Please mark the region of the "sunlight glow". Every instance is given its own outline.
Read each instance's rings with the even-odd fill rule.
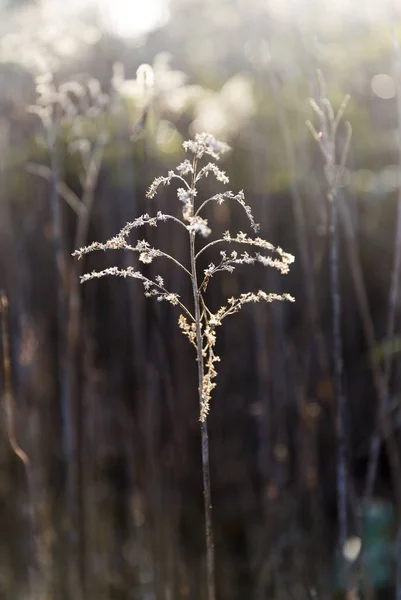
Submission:
[[[42,0],[41,7],[44,15],[56,22],[67,17],[77,16],[81,11],[82,15],[88,10],[94,9],[96,14],[100,17],[102,29],[120,37],[133,38],[144,35],[153,29],[163,25],[167,22],[169,17],[168,0],[67,0]]]
[[[102,19],[104,19],[104,25],[113,33],[121,37],[134,37],[138,35],[142,35],[153,29],[162,25],[168,20],[168,12],[166,0],[99,0]]]

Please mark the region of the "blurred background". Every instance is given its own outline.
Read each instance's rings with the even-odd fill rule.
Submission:
[[[296,304],[249,305],[220,328],[217,349],[222,358],[208,422],[209,426],[218,600],[311,599],[355,596],[358,580],[365,598],[394,598],[396,583],[396,541],[400,512],[398,457],[401,453],[400,295],[397,259],[401,258],[401,50],[401,2],[386,0],[161,0],[0,0],[0,283],[2,303],[0,458],[0,598],[55,600],[202,600],[206,598],[203,498],[195,355],[177,327],[178,309],[145,299],[140,282],[108,278],[79,285],[79,275],[90,270],[131,264],[132,257],[120,252],[91,255],[78,263],[70,252],[94,240],[105,241],[140,214],[179,211],[173,186],[163,188],[154,200],[144,198],[151,181],[184,160],[182,142],[205,130],[233,147],[220,164],[230,177],[230,190],[244,190],[265,238],[297,256],[289,276],[260,266],[214,277],[207,297],[216,310],[228,297],[247,291],[289,292],[296,297]],[[334,390],[329,209],[323,157],[305,122],[309,119],[320,129],[308,99],[319,96],[319,71],[335,111],[350,93],[345,116],[353,128],[352,141],[337,193],[342,342],[346,468],[346,546],[339,557],[337,496],[338,404]],[[137,233],[188,264],[186,242],[169,223]],[[239,208],[213,205],[207,215],[214,232],[248,230]],[[162,274],[168,287],[189,300],[191,291],[179,273],[162,262],[144,267],[148,275]],[[376,442],[378,469],[372,481],[372,440]],[[344,144],[345,126],[338,128],[338,150]],[[204,194],[219,191],[209,177]],[[216,258],[212,248],[205,258],[205,266]]]

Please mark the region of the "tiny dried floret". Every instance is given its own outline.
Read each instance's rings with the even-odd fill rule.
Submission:
[[[151,263],[153,259],[152,255],[151,254],[146,252],[142,252],[139,257],[139,259],[142,263],[147,264]]]
[[[155,196],[157,192],[159,187],[162,186],[170,185],[172,177],[169,172],[169,175],[166,177],[161,176],[156,178],[155,178],[146,194],[147,197],[151,199]]]
[[[186,160],[176,167],[177,172],[181,175],[185,175],[193,173],[193,167],[191,163],[187,158]]]
[[[220,160],[220,155],[230,150],[230,147],[226,143],[216,140],[213,135],[206,133],[196,134],[194,140],[190,140],[183,143],[183,147],[185,151],[191,151],[199,160],[205,154],[212,156],[216,160]]]
[[[209,163],[204,167],[200,170],[196,178],[197,181],[204,177],[208,177],[209,173],[213,173],[218,181],[228,185],[229,179],[225,172],[219,169],[215,163]]]
[[[183,217],[185,221],[190,221],[193,215],[194,209],[194,200],[198,192],[194,189],[190,189],[178,188],[177,191],[177,196],[180,201],[184,204],[182,211]]]
[[[187,227],[188,230],[196,233],[200,233],[204,237],[208,237],[212,231],[208,225],[208,221],[198,216],[190,218],[190,223]]]

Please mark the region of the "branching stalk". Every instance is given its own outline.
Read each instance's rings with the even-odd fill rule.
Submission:
[[[184,314],[180,315],[178,323],[181,330],[195,348],[198,367],[198,392],[200,412],[200,421],[206,544],[206,579],[208,600],[216,600],[214,551],[211,494],[209,449],[207,419],[210,408],[211,394],[216,385],[213,379],[218,375],[214,364],[221,360],[214,352],[216,341],[216,328],[221,325],[224,318],[237,312],[246,304],[252,302],[295,301],[290,294],[266,293],[262,291],[242,293],[238,298],[231,298],[213,314],[202,295],[213,275],[221,271],[233,272],[238,265],[252,265],[257,262],[275,268],[283,274],[287,273],[294,257],[259,237],[253,238],[240,231],[234,238],[227,231],[222,238],[208,244],[196,253],[196,235],[207,237],[212,233],[207,221],[198,214],[209,200],[215,200],[220,203],[228,199],[234,200],[241,205],[252,228],[256,232],[259,226],[254,220],[251,209],[245,202],[244,193],[223,192],[200,204],[200,208],[195,209],[195,201],[198,191],[196,187],[201,179],[211,173],[223,184],[228,183],[228,176],[213,163],[209,163],[197,172],[198,162],[207,154],[216,160],[229,149],[227,145],[214,139],[209,133],[195,135],[195,140],[184,142],[183,148],[193,154],[193,161],[186,160],[176,168],[179,175],[169,170],[168,175],[156,178],[149,188],[147,195],[150,199],[155,196],[160,186],[169,186],[174,179],[185,182],[185,188],[177,188],[177,198],[183,205],[182,211],[183,221],[175,217],[158,212],[155,218],[145,214],[125,226],[118,235],[104,243],[94,242],[88,246],[78,248],[73,254],[79,258],[88,253],[99,250],[125,249],[139,254],[139,262],[150,263],[155,259],[163,257],[170,259],[190,276],[194,306],[193,314],[180,299],[179,295],[167,290],[162,277],[158,275],[151,279],[132,266],[125,268],[112,267],[82,275],[81,282],[109,275],[139,279],[143,284],[146,297],[155,297],[159,302],[164,301],[181,308]],[[135,247],[126,242],[133,229],[145,225],[154,226],[172,219],[179,222],[186,229],[189,236],[190,271],[173,257],[150,245],[146,240],[138,241]],[[197,260],[202,253],[221,242],[243,244],[276,253],[278,258],[265,257],[258,252],[254,254],[221,251],[218,264],[210,263],[199,287],[197,269]],[[185,175],[190,175],[190,183],[184,179]]]

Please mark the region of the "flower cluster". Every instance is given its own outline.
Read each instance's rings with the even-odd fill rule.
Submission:
[[[174,172],[170,171],[169,170],[168,176],[162,176],[155,178],[146,194],[146,196],[150,199],[154,198],[154,197],[157,193],[159,187],[162,186],[170,185],[171,181],[174,176]]]
[[[216,327],[221,326],[223,319],[238,312],[244,305],[252,302],[257,303],[264,301],[270,303],[274,301],[288,301],[293,302],[296,300],[291,295],[286,293],[282,294],[268,293],[260,290],[256,293],[249,292],[241,294],[238,298],[232,297],[227,300],[227,305],[220,307],[218,311],[214,314],[209,311],[205,305],[202,316],[206,323],[206,326],[201,328],[202,334],[202,354],[205,359],[205,371],[203,376],[201,401],[200,420],[205,421],[210,410],[211,393],[216,386],[214,380],[218,374],[215,368],[215,363],[220,361],[220,357],[214,353],[214,349],[216,342]],[[186,318],[181,314],[178,323],[181,330],[195,347],[197,347],[196,338],[196,323],[189,324]]]
[[[80,258],[85,254],[95,251],[105,250],[122,249],[140,253],[139,254],[139,260],[144,263],[148,264],[152,262],[154,258],[166,255],[161,251],[150,246],[150,244],[145,240],[139,240],[134,247],[127,243],[125,239],[118,236],[114,237],[104,243],[94,242],[88,246],[80,249],[74,252],[73,255]]]
[[[190,151],[197,159],[201,159],[206,154],[211,156],[216,160],[220,160],[220,155],[230,150],[230,147],[226,143],[216,140],[213,135],[206,133],[196,134],[194,140],[184,142],[183,146],[185,151]]]
[[[155,297],[158,302],[166,301],[175,306],[180,306],[193,321],[193,318],[191,314],[181,302],[178,294],[170,292],[164,287],[164,280],[159,274],[153,280],[145,276],[139,271],[135,270],[133,267],[121,268],[113,266],[100,271],[94,271],[84,274],[80,279],[81,283],[83,283],[90,280],[102,278],[106,276],[114,276],[126,278],[129,277],[141,280],[143,284],[145,297]]]
[[[147,192],[147,198],[153,198],[161,186],[168,186],[175,178],[179,184],[176,192],[177,198],[182,205],[182,219],[159,211],[154,217],[145,214],[130,222],[114,237],[103,243],[96,242],[75,251],[74,255],[80,258],[92,251],[122,249],[137,253],[139,261],[145,264],[152,263],[155,258],[164,257],[172,261],[184,271],[189,278],[193,288],[194,312],[185,306],[178,295],[166,289],[163,278],[159,275],[151,279],[132,267],[124,269],[113,267],[99,271],[94,271],[81,277],[82,282],[108,275],[137,278],[143,282],[145,297],[153,297],[160,302],[166,301],[183,309],[178,321],[179,328],[195,348],[201,369],[199,385],[200,393],[200,420],[205,421],[209,412],[212,392],[215,387],[216,363],[221,359],[214,352],[216,341],[216,328],[221,325],[224,318],[237,312],[246,304],[252,302],[295,301],[291,295],[260,292],[254,293],[250,292],[228,299],[226,304],[214,313],[207,306],[204,295],[211,277],[219,271],[233,272],[238,265],[253,265],[257,263],[275,268],[283,274],[287,273],[295,258],[290,254],[259,237],[254,238],[241,231],[234,236],[227,230],[221,238],[205,244],[196,252],[196,241],[200,236],[206,238],[212,233],[209,223],[202,215],[203,208],[210,202],[222,203],[226,201],[233,201],[239,204],[244,211],[252,229],[257,232],[259,227],[254,218],[250,207],[246,203],[243,191],[236,193],[229,191],[220,192],[202,201],[197,202],[199,190],[197,186],[201,179],[212,173],[218,182],[226,185],[229,181],[227,174],[211,162],[198,169],[198,163],[205,154],[211,156],[216,160],[229,149],[227,144],[217,141],[211,134],[196,134],[195,139],[183,144],[184,149],[194,155],[193,160],[185,160],[165,176],[156,178]],[[188,233],[191,262],[190,271],[172,256],[150,245],[145,239],[129,244],[127,239],[134,229],[146,225],[155,227],[160,222],[170,220],[176,222]],[[197,262],[200,255],[218,243],[249,245],[258,250],[254,253],[220,250],[220,259],[215,265],[212,261],[204,271],[204,280],[198,285]],[[266,252],[275,253],[277,257],[265,256]]]
[[[179,175],[184,176],[188,174],[192,174],[193,172],[193,167],[191,163],[187,158],[185,161],[176,167],[176,170]]]
[[[193,216],[195,198],[197,194],[197,190],[189,188],[186,189],[182,188],[177,188],[177,197],[183,204],[182,214],[185,221],[190,221]]]
[[[274,245],[259,237],[255,238],[250,238],[244,232],[239,232],[236,237],[232,237],[229,231],[226,231],[223,236],[223,240],[226,242],[235,242],[237,243],[251,245],[268,250],[273,251],[280,255],[281,260],[272,260],[265,257],[260,257],[259,259],[262,263],[279,269],[283,275],[289,272],[290,265],[294,262],[295,258],[292,254],[286,252],[279,246],[275,247]],[[263,263],[263,258],[268,262]]]
[[[244,193],[241,189],[236,195],[231,191],[225,191],[214,195],[204,201],[198,209],[197,212],[198,213],[210,202],[216,202],[220,205],[227,200],[232,200],[236,202],[242,206],[249,221],[252,229],[257,233],[261,227],[255,220],[250,206],[246,204],[245,199]]]
[[[221,258],[220,263],[217,265],[211,262],[205,270],[204,269],[205,278],[201,286],[202,289],[206,289],[210,278],[216,273],[220,271],[226,271],[232,274],[235,269],[235,265],[253,265],[258,262],[265,266],[269,266],[278,269],[283,274],[288,273],[288,265],[286,262],[256,253],[254,255],[250,255],[247,251],[239,255],[236,251],[231,252],[228,256],[225,250],[220,252]]]
[[[224,184],[229,184],[229,179],[225,172],[219,169],[215,163],[209,163],[201,169],[198,174],[195,180],[199,181],[203,177],[208,177],[208,175],[211,171],[215,176],[217,181],[221,182]]]
[[[185,316],[181,314],[179,318],[178,323],[179,327],[184,335],[188,338],[191,344],[197,349],[196,334],[196,326],[195,321],[189,324]]]
[[[195,216],[190,219],[190,223],[187,227],[188,231],[192,231],[196,233],[200,233],[204,237],[208,237],[212,231],[208,225],[208,221],[199,216]]]
[[[134,247],[127,243],[126,239],[133,229],[146,225],[148,225],[156,227],[159,221],[165,222],[170,219],[176,221],[175,217],[164,214],[159,211],[155,217],[151,217],[147,214],[142,215],[133,221],[126,224],[116,236],[103,243],[95,242],[85,247],[80,248],[74,251],[72,255],[80,259],[86,254],[96,251],[116,250],[120,249],[143,252],[150,250],[146,241],[138,242],[136,246]],[[154,253],[152,257],[164,255],[158,250],[159,254]]]

